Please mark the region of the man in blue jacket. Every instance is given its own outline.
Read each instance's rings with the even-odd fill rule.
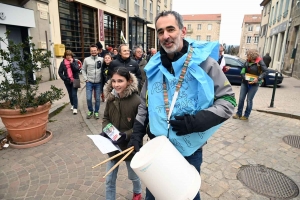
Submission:
[[[233,91],[229,82],[217,63],[219,48],[219,42],[200,42],[184,39],[186,32],[181,15],[174,11],[164,11],[155,18],[155,24],[159,41],[161,45],[160,51],[153,56],[144,69],[147,77],[146,81],[141,92],[141,101],[135,121],[131,138],[128,147],[134,146],[135,151],[139,151],[144,136],[146,132],[151,139],[157,136],[164,135],[169,138],[170,141],[185,158],[200,174],[200,166],[202,162],[202,147],[208,139],[220,126],[224,121],[231,117],[236,103]],[[146,191],[146,200],[154,200],[155,198],[147,188]],[[198,193],[194,199],[199,200],[201,195]],[[174,107],[170,106],[172,102],[175,103]]]

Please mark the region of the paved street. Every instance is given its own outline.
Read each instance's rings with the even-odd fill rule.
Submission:
[[[237,172],[242,165],[259,164],[282,172],[294,181],[300,188],[300,149],[292,147],[283,142],[282,138],[287,135],[300,135],[300,120],[267,113],[271,112],[279,114],[289,114],[293,116],[300,116],[300,86],[300,80],[292,78],[286,78],[281,86],[277,90],[274,104],[276,108],[269,108],[273,88],[260,88],[255,98],[253,111],[248,122],[231,119],[227,120],[217,132],[209,139],[208,143],[204,148],[204,160],[201,170],[202,183],[201,188],[201,196],[203,200],[222,199],[230,200],[237,199],[252,200],[269,199],[252,191],[237,180]],[[79,94],[79,114],[74,116],[71,112],[69,105],[51,119],[48,125],[48,130],[53,131],[54,137],[48,143],[34,148],[18,150],[10,148],[0,151],[0,199],[105,199],[105,183],[102,177],[105,173],[105,166],[92,169],[91,167],[106,158],[86,135],[101,133],[101,120],[89,119],[85,118],[87,110],[85,99],[85,87]],[[117,186],[117,200],[132,199],[132,184],[128,181],[126,168],[123,163],[119,170]],[[239,86],[233,86],[238,102]],[[58,107],[69,99],[65,98],[54,105]],[[62,81],[58,80],[52,83],[63,88]],[[101,103],[101,118],[105,103]],[[49,83],[45,83],[42,87],[46,88]],[[300,199],[299,196],[293,199]]]

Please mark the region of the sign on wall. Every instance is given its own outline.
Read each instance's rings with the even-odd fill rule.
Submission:
[[[99,35],[100,41],[104,41],[104,14],[103,10],[99,9],[98,10],[98,19],[99,23],[98,21],[99,29]]]

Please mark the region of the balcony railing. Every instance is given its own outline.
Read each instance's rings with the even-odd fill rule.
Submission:
[[[281,19],[281,15],[280,14],[277,18],[278,23]]]
[[[147,19],[147,9],[144,8],[143,11],[143,18],[146,19]]]
[[[153,22],[153,13],[151,11],[149,14],[149,18],[150,22]]]
[[[193,29],[187,29],[187,33],[193,33]]]
[[[287,17],[288,13],[288,10],[286,10],[283,14],[283,18]]]
[[[139,12],[140,6],[137,4],[135,4],[135,8],[134,12],[135,10],[134,14],[137,16],[139,16]]]

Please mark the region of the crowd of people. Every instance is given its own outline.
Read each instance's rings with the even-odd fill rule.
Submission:
[[[163,11],[156,17],[155,22],[158,38],[161,46],[158,52],[153,48],[149,49],[148,54],[145,54],[142,47],[136,47],[131,51],[127,44],[120,44],[118,48],[106,47],[105,50],[100,42],[90,46],[90,57],[85,58],[82,65],[82,75],[86,85],[86,97],[88,108],[87,119],[94,118],[99,119],[100,96],[102,92],[107,102],[103,116],[102,128],[111,122],[120,132],[120,138],[116,141],[111,141],[123,150],[130,147],[134,147],[134,151],[138,152],[143,144],[143,137],[147,134],[150,139],[164,134],[187,161],[196,168],[200,175],[202,160],[202,149],[211,135],[218,130],[221,124],[232,116],[235,119],[248,120],[252,107],[252,101],[257,90],[259,82],[266,75],[267,69],[262,58],[260,58],[256,50],[249,50],[247,54],[248,59],[241,73],[243,79],[237,113],[233,115],[236,104],[235,95],[224,73],[231,69],[225,64],[223,56],[224,50],[223,46],[216,42],[206,42],[206,46],[185,37],[186,32],[181,15],[174,11]],[[79,78],[79,69],[71,51],[67,50],[59,69],[59,74],[68,91],[73,114],[77,114],[78,103],[77,96],[77,88],[73,87],[72,81]],[[131,156],[125,160],[128,172],[128,178],[133,182],[133,200],[141,200],[141,180],[130,167]],[[106,177],[106,200],[115,199],[118,167],[111,174]],[[145,200],[155,200],[154,196],[147,187]],[[119,160],[116,158],[107,163],[107,172]],[[244,116],[242,112],[246,96],[247,94],[247,106]],[[163,105],[163,112],[157,112],[157,105]],[[247,74],[255,75],[255,79],[247,80]],[[200,193],[198,193],[193,200],[200,200]],[[100,135],[108,137],[103,131],[99,129]],[[95,103],[93,108],[92,99],[93,94],[95,98]],[[114,156],[118,152],[111,152],[109,156]],[[168,105],[176,103],[174,107]]]

